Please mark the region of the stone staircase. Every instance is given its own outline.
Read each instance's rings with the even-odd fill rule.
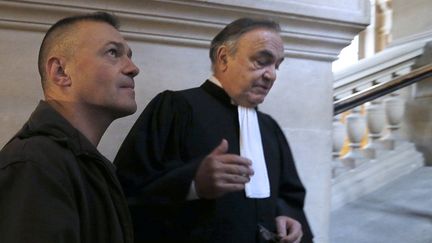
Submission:
[[[331,216],[330,242],[335,243],[426,243],[432,243],[432,167],[420,167],[410,173],[396,179],[379,189],[341,207],[332,211]]]
[[[364,113],[360,107],[354,108],[343,124],[336,115],[333,124],[333,151],[334,157],[332,167],[333,176],[332,183],[332,211],[337,210],[347,204],[370,193],[419,168],[424,166],[424,159],[422,154],[416,150],[415,145],[399,134],[405,111],[405,98],[397,92],[384,97],[378,98],[365,106]],[[410,41],[405,43],[400,43],[385,50],[372,57],[363,60],[347,69],[335,74],[334,93],[335,101],[342,99],[375,85],[387,82],[403,75],[407,75],[421,67],[428,65],[432,62],[432,35],[422,39]],[[338,156],[345,137],[349,138],[350,150],[345,156]],[[369,144],[365,147],[360,146],[361,139],[367,130],[369,134]]]

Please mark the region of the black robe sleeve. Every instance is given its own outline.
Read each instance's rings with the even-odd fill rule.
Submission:
[[[187,136],[187,129],[191,114],[190,107],[183,97],[171,91],[165,91],[154,98],[149,104],[140,116],[128,135],[121,147],[116,157],[114,162],[117,167],[117,173],[124,189],[127,197],[141,203],[160,205],[168,205],[177,203],[185,200],[199,163],[204,158],[195,158],[191,161],[183,161],[183,146],[184,137]]]
[[[281,171],[279,190],[279,196],[277,204],[278,215],[283,215],[291,217],[299,221],[302,225],[303,235],[302,242],[307,243],[312,242],[313,236],[303,209],[306,192],[304,187],[301,182],[296,169],[291,151],[285,136],[275,121],[276,132],[279,143],[282,156]]]

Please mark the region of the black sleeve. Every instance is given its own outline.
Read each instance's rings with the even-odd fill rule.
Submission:
[[[187,129],[191,114],[190,106],[183,97],[176,93],[171,91],[165,91],[154,98],[145,109],[132,128],[119,150],[114,162],[117,167],[117,173],[126,195],[130,199],[136,200],[147,203],[161,205],[180,202],[185,200],[199,163],[204,158],[198,158],[188,161],[184,161],[183,142],[186,135],[187,137]]]
[[[29,242],[40,243],[52,242],[65,243],[76,243],[80,242],[80,227],[78,215],[73,198],[72,192],[67,191],[64,181],[61,177],[44,168],[32,162],[15,162],[0,169],[0,242],[5,243],[25,243]]]
[[[278,205],[278,215],[283,215],[291,217],[297,220],[302,224],[303,234],[302,243],[311,243],[313,236],[309,224],[304,212],[304,202],[306,191],[298,175],[297,171],[291,151],[285,136],[280,128],[275,121],[275,125],[277,129],[277,138],[279,142],[282,155],[282,159],[281,166],[282,164],[280,179]]]

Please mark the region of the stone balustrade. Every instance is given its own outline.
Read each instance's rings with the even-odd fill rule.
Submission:
[[[332,210],[336,209],[351,201],[383,186],[393,180],[412,171],[417,168],[424,165],[423,155],[417,151],[415,145],[399,133],[404,120],[406,111],[406,98],[398,91],[386,96],[381,97],[351,110],[342,122],[340,115],[335,116],[333,122],[333,151],[332,174]],[[380,83],[389,81],[397,77],[409,73],[416,68],[432,63],[424,60],[430,50],[429,38],[419,40],[412,41],[391,47],[372,57],[365,59],[348,69],[334,75],[335,79],[334,88],[334,99],[338,100]],[[348,152],[341,154],[341,150],[347,142],[349,146]]]
[[[404,99],[397,94],[393,94],[388,97],[366,104],[364,114],[360,113],[360,108],[356,107],[351,112],[346,118],[345,123],[336,118],[333,123],[334,131],[333,139],[334,143],[333,149],[332,180],[332,209],[335,209],[388,183],[395,179],[412,171],[424,165],[424,160],[423,155],[416,150],[414,144],[400,136],[399,131],[403,118],[405,106]],[[339,153],[345,138],[348,138],[350,148],[349,152],[343,155]],[[368,133],[368,143],[364,147],[360,146],[362,139]]]

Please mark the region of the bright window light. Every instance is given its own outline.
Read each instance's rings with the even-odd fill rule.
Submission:
[[[351,44],[343,49],[342,50],[337,60],[332,63],[332,72],[336,72],[345,68],[358,62],[358,36],[356,36],[351,43]]]

